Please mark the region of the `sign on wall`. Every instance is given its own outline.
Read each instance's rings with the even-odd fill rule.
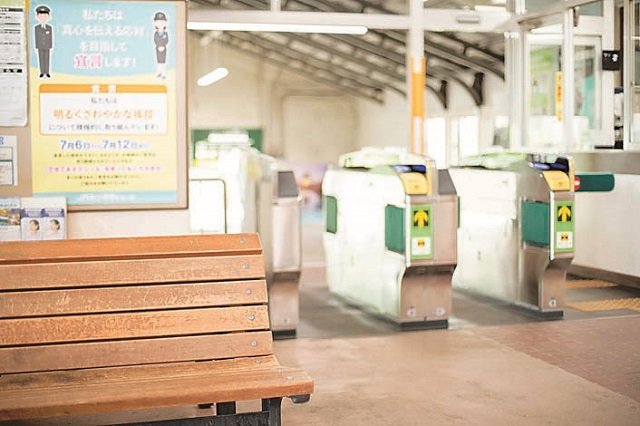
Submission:
[[[24,126],[27,121],[27,68],[25,36],[24,32],[25,26],[25,0],[0,0],[0,122],[0,126],[6,127],[11,126]]]
[[[49,0],[29,3],[30,96],[33,196],[66,196],[69,206],[103,208],[184,207],[186,180],[185,162],[186,138],[186,115],[184,85],[184,35],[185,6],[183,2],[161,1],[89,1]]]

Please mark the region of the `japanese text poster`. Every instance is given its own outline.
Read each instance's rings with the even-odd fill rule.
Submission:
[[[183,51],[176,52],[176,3],[163,1],[88,1],[49,0],[45,2],[31,1],[29,9],[29,36],[33,196],[66,196],[69,205],[168,204],[175,203],[178,197],[178,163],[176,59]]]

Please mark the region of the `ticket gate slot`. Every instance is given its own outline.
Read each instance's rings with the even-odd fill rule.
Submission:
[[[455,240],[458,210],[456,193],[447,171],[441,170],[433,173],[437,178],[431,180],[439,190],[437,194],[430,194],[426,191],[413,190],[420,187],[412,182],[426,181],[422,175],[401,174],[408,200],[404,208],[390,205],[385,208],[385,248],[388,252],[401,254],[405,261],[404,273],[400,277],[400,300],[392,313],[398,317],[403,328],[446,328],[452,308],[451,277],[457,261],[457,245]]]
[[[528,173],[520,176],[523,193],[521,200],[521,238],[522,244],[520,252],[520,283],[516,300],[537,310],[546,318],[562,317],[565,303],[566,272],[573,259],[575,238],[574,225],[575,213],[573,183],[573,173],[570,160],[559,157],[559,162],[547,163],[532,162],[532,167],[537,170],[555,167],[557,170],[540,170],[541,173]]]
[[[573,258],[575,240],[574,225],[574,171],[572,159],[568,156],[519,153],[499,153],[474,158],[464,167],[451,171],[462,198],[460,245],[460,260],[454,281],[455,285],[522,306],[546,318],[553,319],[563,315],[566,272]],[[484,233],[481,227],[491,231]]]
[[[292,170],[278,170],[277,175],[277,184],[274,191],[272,216],[273,222],[272,240],[273,248],[273,275],[268,287],[271,327],[276,338],[295,337],[299,318],[299,284],[302,266],[301,227],[301,204],[302,200]]]
[[[271,327],[275,337],[295,337],[299,316],[299,281],[301,273],[301,199],[292,171],[272,157],[263,154],[251,147],[248,142],[209,142],[207,158],[198,162],[199,166],[190,169],[189,178],[190,189],[189,196],[191,227],[193,233],[229,233],[258,232],[263,248],[265,272],[269,295],[269,311]],[[207,142],[201,141],[201,147]]]
[[[446,328],[451,310],[451,277],[457,258],[456,232],[458,220],[457,194],[447,172],[436,170],[432,160],[412,155],[385,157],[384,153],[378,153],[375,163],[362,168],[355,152],[354,157],[347,157],[342,163],[350,166],[328,170],[323,183],[323,191],[325,198],[327,225],[324,239],[327,264],[327,280],[330,291],[371,312],[392,321],[404,329],[427,328]],[[364,236],[360,231],[364,223],[367,229]]]

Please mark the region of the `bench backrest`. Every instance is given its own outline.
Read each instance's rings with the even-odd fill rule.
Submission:
[[[0,375],[15,373],[222,359],[269,355],[273,353],[267,302],[267,291],[261,244],[257,234],[229,234],[68,240],[0,243]]]

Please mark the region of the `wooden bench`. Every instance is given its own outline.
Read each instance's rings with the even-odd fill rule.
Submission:
[[[281,366],[274,355],[269,321],[265,275],[261,244],[257,234],[231,234],[120,238],[0,243],[0,421],[187,406],[216,407],[215,415],[202,418],[170,420],[170,425],[280,425],[281,398],[289,397],[295,402],[306,402],[313,390],[313,382],[303,370]],[[251,412],[236,412],[236,401],[262,400],[261,407]]]

